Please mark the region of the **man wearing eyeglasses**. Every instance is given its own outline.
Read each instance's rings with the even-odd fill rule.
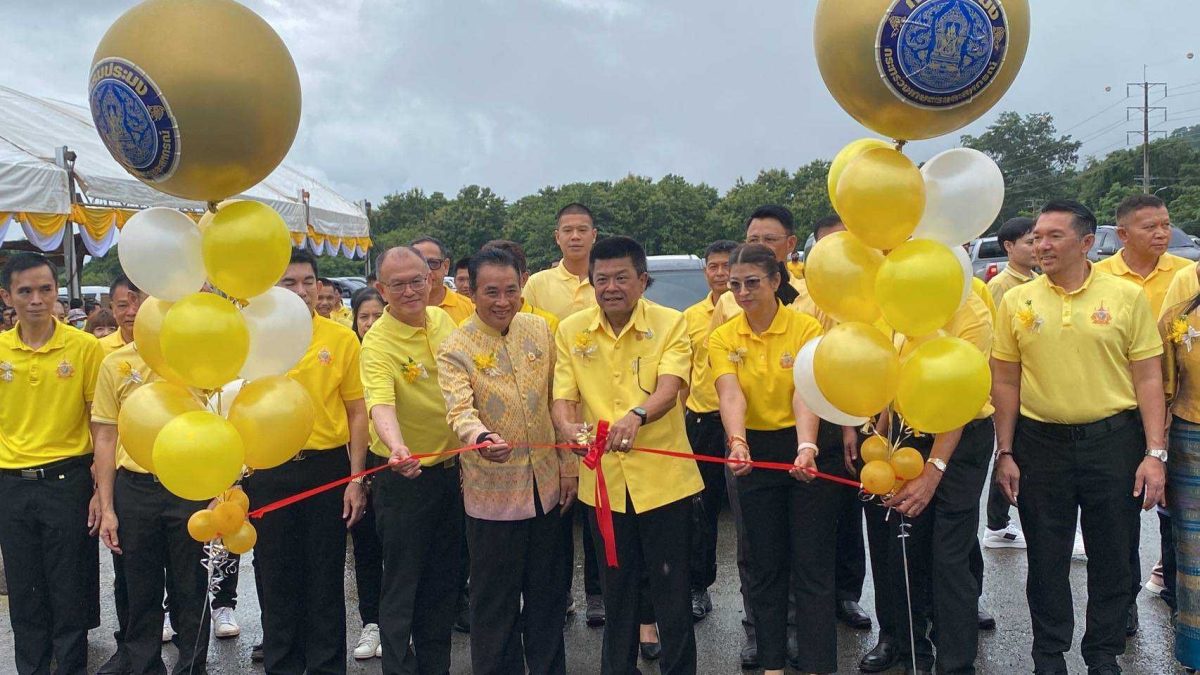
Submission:
[[[422,237],[413,241],[410,245],[421,253],[424,257],[429,268],[429,293],[428,304],[432,307],[439,307],[448,313],[457,326],[475,313],[475,304],[466,296],[451,291],[445,284],[445,277],[449,274],[451,261],[449,253],[443,243],[433,237]]]

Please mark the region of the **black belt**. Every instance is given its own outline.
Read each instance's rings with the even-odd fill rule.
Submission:
[[[1020,425],[1026,425],[1038,433],[1061,440],[1072,441],[1078,441],[1092,439],[1120,430],[1132,424],[1140,422],[1140,418],[1137,409],[1124,411],[1095,422],[1077,425],[1048,423],[1021,416]]]
[[[140,473],[122,467],[118,469],[118,475],[127,479],[142,482],[159,484],[161,482],[155,474],[149,473]]]
[[[297,462],[320,455],[327,453],[339,451],[346,452],[348,446],[343,445],[325,449],[302,449],[288,461]]]
[[[89,466],[92,460],[92,455],[82,455],[37,466],[18,469],[0,469],[0,475],[15,477],[27,480],[39,480],[54,477],[62,478],[62,474],[50,475],[62,471]]]
[[[980,426],[984,424],[992,421],[992,416],[974,420],[963,427],[963,434],[973,431]]]
[[[457,456],[450,456],[447,460],[428,466],[422,466],[421,470],[432,469],[447,469],[454,468],[457,464]]]
[[[714,418],[719,419],[720,415],[720,411],[702,412],[697,412],[687,409],[687,414],[695,416],[699,420],[712,419]]]

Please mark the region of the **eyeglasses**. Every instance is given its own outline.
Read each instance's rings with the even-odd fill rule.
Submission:
[[[398,294],[403,292],[408,288],[418,292],[424,290],[428,284],[428,277],[420,277],[407,282],[397,281],[386,284],[390,292]]]
[[[446,262],[447,258],[434,258],[426,258],[427,266],[432,270],[438,269],[440,267]]]
[[[639,389],[644,393],[648,395],[652,395],[652,392],[647,390],[646,388],[642,386],[640,368],[640,362],[643,357],[638,357],[634,360],[633,367],[636,382]]]
[[[777,244],[787,239],[787,236],[771,235],[754,235],[746,239],[746,243],[751,244],[764,244],[770,246]]]
[[[758,290],[762,283],[762,278],[758,277],[750,277],[742,281],[731,279],[728,283],[729,289],[736,294],[741,292],[743,288],[748,292],[752,293]]]

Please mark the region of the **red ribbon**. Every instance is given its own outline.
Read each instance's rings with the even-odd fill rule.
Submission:
[[[602,465],[602,459],[607,441],[610,423],[601,419],[597,424],[595,438],[582,461],[586,467],[595,471],[595,487],[594,498],[597,523],[604,545],[608,567],[619,568],[615,539],[612,511]]]

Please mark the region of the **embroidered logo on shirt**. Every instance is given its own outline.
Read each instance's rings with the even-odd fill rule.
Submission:
[[[785,369],[789,369],[793,367],[795,359],[794,355],[789,352],[785,351],[782,355],[780,361],[781,367]]]
[[[494,351],[486,354],[477,354],[472,357],[475,366],[477,370],[490,377],[495,377],[500,376],[501,372],[498,366],[498,354]]]
[[[1043,323],[1043,319],[1039,316],[1033,308],[1031,300],[1026,300],[1025,307],[1017,312],[1016,318],[1025,329],[1034,333],[1038,333]]]
[[[401,371],[403,378],[407,383],[412,384],[420,380],[428,379],[429,376],[424,365],[413,360],[412,357],[408,357],[407,362],[402,364]]]
[[[1105,326],[1109,325],[1112,320],[1112,315],[1104,306],[1102,302],[1101,305],[1092,313],[1091,318],[1092,323],[1096,325]]]
[[[635,333],[635,340],[639,341],[644,340],[652,340],[654,336],[653,330],[648,329],[644,331],[639,331]]]
[[[58,366],[56,371],[59,378],[66,379],[72,377],[75,372],[75,368],[68,361],[64,360]]]
[[[12,364],[8,362],[0,362],[0,381],[6,382],[12,382],[14,378],[14,368]]]
[[[589,333],[584,332],[576,335],[572,352],[575,355],[586,360],[591,358],[595,354],[597,347],[593,341]]]
[[[329,366],[332,362],[332,356],[327,348],[323,347],[318,353],[317,357],[319,362],[323,365]]]

